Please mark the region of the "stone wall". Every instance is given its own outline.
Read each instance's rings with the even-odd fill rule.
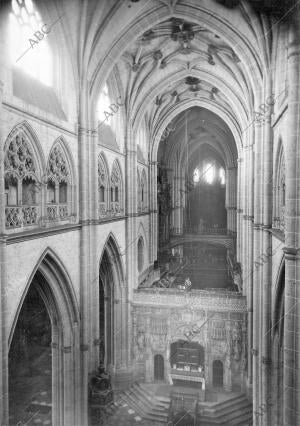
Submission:
[[[154,356],[158,354],[162,355],[164,359],[164,371],[165,381],[169,383],[169,375],[171,368],[170,356],[171,344],[179,340],[198,342],[205,349],[205,373],[206,387],[212,387],[212,365],[215,360],[222,361],[224,369],[224,389],[229,390],[240,388],[243,381],[243,375],[246,368],[245,357],[247,351],[246,342],[246,308],[245,299],[241,296],[230,298],[229,293],[222,297],[210,296],[205,291],[193,292],[193,294],[174,294],[170,295],[168,291],[158,291],[154,294],[148,294],[144,291],[134,293],[133,312],[132,318],[133,324],[133,356],[137,366],[136,374],[138,379],[148,382],[154,382]]]

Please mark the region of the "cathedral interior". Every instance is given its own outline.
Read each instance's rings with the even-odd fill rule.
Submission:
[[[0,5],[0,337],[0,426],[139,426],[300,426],[300,108],[300,0],[1,0]]]

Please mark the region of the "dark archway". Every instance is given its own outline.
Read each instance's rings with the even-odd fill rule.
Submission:
[[[157,353],[154,357],[154,380],[156,381],[160,381],[164,380],[164,359],[162,355],[158,354]]]
[[[30,380],[27,381],[26,392],[24,403],[31,405],[28,412],[33,419],[47,417],[47,421],[56,426],[62,426],[66,424],[79,425],[83,423],[83,405],[84,391],[78,389],[79,375],[79,312],[72,286],[70,279],[61,262],[51,250],[47,249],[41,257],[32,274],[25,289],[12,325],[9,338],[9,374],[10,392],[18,392],[18,389],[13,390],[13,378],[16,372],[11,371],[16,368],[23,369],[15,365],[21,360],[17,354],[13,355],[16,350],[16,340],[23,339],[22,355],[27,351],[29,359],[23,373],[30,371]],[[24,323],[24,317],[28,327],[27,334],[22,329]],[[42,329],[38,323],[37,318],[44,323]],[[39,384],[39,393],[35,392],[37,388],[35,383]],[[12,404],[10,411],[11,416],[14,409]],[[9,400],[13,405],[12,395]],[[37,379],[32,382],[33,377],[38,377]],[[47,389],[42,387],[48,383]],[[51,411],[46,407],[50,405]]]
[[[129,351],[125,351],[122,345],[127,335],[127,322],[126,318],[127,312],[127,303],[123,293],[125,291],[123,265],[119,247],[113,235],[110,234],[104,247],[99,264],[98,303],[98,322],[97,327],[99,331],[99,364],[111,375],[112,381],[117,387],[119,374],[117,365],[126,364],[130,356]]]
[[[52,332],[51,319],[44,301],[44,295],[42,291],[42,277],[37,273],[30,287],[22,306],[15,329],[9,352],[9,424],[14,425],[28,422],[31,417],[36,416],[48,424],[52,425],[52,352],[51,348]]]
[[[104,366],[104,368],[108,368],[113,362],[114,340],[113,336],[114,324],[114,309],[113,305],[114,295],[114,286],[112,265],[106,250],[103,254],[99,274],[99,323],[100,337],[99,360],[100,365]]]
[[[284,392],[281,391],[284,387],[284,352],[283,348],[284,336],[285,303],[285,264],[283,261],[278,277],[278,283],[276,289],[275,303],[273,319],[273,331],[272,342],[273,346],[274,370],[272,376],[273,389],[276,389],[276,404],[274,404],[275,416],[278,420],[278,424],[283,424],[283,412],[282,408],[284,405],[283,400]]]
[[[223,387],[223,376],[224,372],[223,365],[222,361],[218,360],[215,360],[213,363],[213,386],[216,387]]]

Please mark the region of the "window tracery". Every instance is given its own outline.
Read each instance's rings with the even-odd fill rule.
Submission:
[[[224,168],[215,160],[211,159],[207,161],[204,161],[194,169],[192,177],[194,184],[213,184],[218,183],[225,186],[226,181]]]
[[[115,162],[112,169],[110,182],[111,188],[110,208],[112,217],[113,216],[120,215],[123,213],[123,188],[121,174],[119,166],[116,160]]]
[[[27,137],[23,131],[19,131],[13,137],[9,143],[4,156],[4,169],[5,191],[6,205],[5,210],[6,224],[6,228],[13,228],[36,224],[39,213],[39,197],[35,187],[38,181],[37,172],[37,168],[33,153],[29,143]]]
[[[12,6],[10,16],[10,50],[12,57],[12,62],[23,71],[47,85],[52,85],[52,57],[49,45],[47,40],[47,31],[40,32],[45,25],[32,0],[12,0]],[[31,49],[31,43],[40,43],[37,49]],[[35,33],[40,33],[43,38],[37,40]]]
[[[62,220],[66,219],[70,215],[71,192],[71,186],[70,173],[66,158],[60,145],[58,143],[51,151],[48,159],[46,179],[47,187],[47,216],[49,221]]]
[[[99,155],[98,160],[98,183],[99,205],[99,218],[107,217],[108,213],[108,178],[107,169],[104,160],[101,155]]]

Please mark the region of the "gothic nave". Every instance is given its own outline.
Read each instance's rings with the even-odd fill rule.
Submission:
[[[300,319],[300,252],[300,0],[1,0],[0,5],[0,335],[0,426],[128,426],[137,425],[152,426],[300,426]]]

